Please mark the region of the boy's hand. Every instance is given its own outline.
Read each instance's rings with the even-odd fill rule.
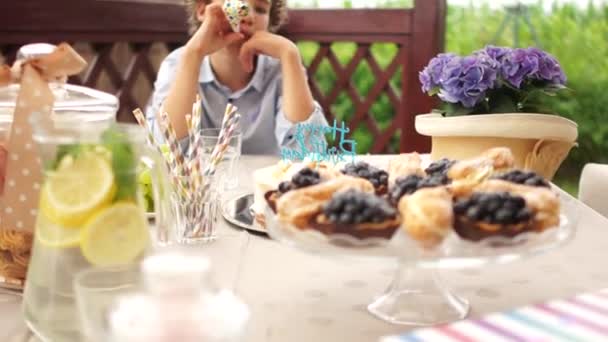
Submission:
[[[246,71],[251,72],[253,69],[253,60],[255,55],[262,54],[279,59],[287,58],[289,56],[298,56],[298,50],[295,44],[288,39],[281,36],[264,31],[258,31],[253,34],[249,40],[242,45],[240,52],[240,59]]]
[[[195,51],[202,57],[213,53],[231,44],[244,38],[243,34],[233,32],[229,23],[222,9],[221,4],[213,3],[206,6],[204,19],[201,25],[186,45]]]

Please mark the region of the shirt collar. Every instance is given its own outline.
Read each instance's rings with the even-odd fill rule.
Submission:
[[[258,92],[262,92],[264,84],[264,70],[267,56],[259,55],[257,59],[257,64],[256,69],[252,78],[247,86],[242,90],[244,91],[248,89],[253,86]],[[205,56],[201,65],[199,76],[199,83],[210,83],[215,82],[220,85],[221,84],[216,78],[211,65],[209,56]]]

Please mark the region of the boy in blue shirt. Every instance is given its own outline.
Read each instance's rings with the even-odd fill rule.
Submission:
[[[203,108],[200,128],[220,128],[226,105],[230,102],[236,106],[241,115],[240,126],[243,140],[241,153],[279,155],[282,148],[301,150],[302,139],[295,139],[296,123],[302,123],[326,126],[327,122],[319,105],[314,101],[307,83],[307,78],[298,49],[292,41],[271,32],[277,30],[286,20],[286,0],[248,0],[251,9],[249,18],[242,22],[240,33],[233,32],[222,10],[223,0],[187,0],[192,36],[184,46],[172,52],[162,63],[155,84],[154,93],[146,114],[148,120],[156,123],[160,108],[167,113],[179,139],[187,136],[186,115],[190,113],[197,94],[201,95]]]

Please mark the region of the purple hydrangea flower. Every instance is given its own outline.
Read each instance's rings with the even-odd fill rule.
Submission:
[[[423,92],[428,93],[435,88],[441,87],[441,76],[444,68],[446,64],[456,57],[456,55],[449,53],[442,53],[433,58],[425,68],[419,75],[419,79],[422,85]]]
[[[531,75],[533,78],[550,82],[552,84],[565,85],[567,80],[565,75],[560,65],[556,59],[551,55],[539,49],[535,48],[529,48],[528,51],[533,54],[537,55],[539,60],[539,69],[537,75]]]
[[[524,81],[525,80],[537,74],[539,70],[539,64],[540,62],[537,54],[531,53],[526,49],[516,49],[511,51],[508,55],[504,57],[502,68],[502,75],[506,82],[519,89]]]
[[[500,47],[489,45],[484,48],[484,49],[476,51],[475,54],[484,54],[488,56],[494,60],[499,63],[502,63],[503,59],[508,53],[512,51],[512,49],[507,47]]]
[[[510,52],[504,57],[502,65],[502,77],[511,85],[519,89],[525,81],[534,80],[538,80],[547,81],[552,84],[564,85],[567,80],[559,64],[555,58],[549,54],[537,48],[528,48],[526,49],[515,49]]]
[[[467,108],[472,108],[485,98],[487,90],[493,89],[496,84],[499,64],[492,60],[486,56],[453,57],[444,67],[443,71],[440,77],[441,81],[441,89],[439,95],[440,99],[446,102],[455,103],[460,103]]]

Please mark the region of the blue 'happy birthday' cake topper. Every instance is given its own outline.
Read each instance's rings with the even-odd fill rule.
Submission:
[[[307,158],[317,162],[325,161],[337,164],[338,162],[345,161],[345,157],[351,157],[351,163],[355,161],[357,141],[350,139],[346,139],[346,134],[351,131],[342,121],[338,127],[338,121],[334,119],[333,126],[313,124],[297,124],[294,136],[297,146],[296,148],[281,148],[281,157],[283,160],[296,161],[300,161]],[[336,136],[340,137],[336,146],[329,147],[325,138],[325,134],[331,134],[333,140],[336,141]]]

